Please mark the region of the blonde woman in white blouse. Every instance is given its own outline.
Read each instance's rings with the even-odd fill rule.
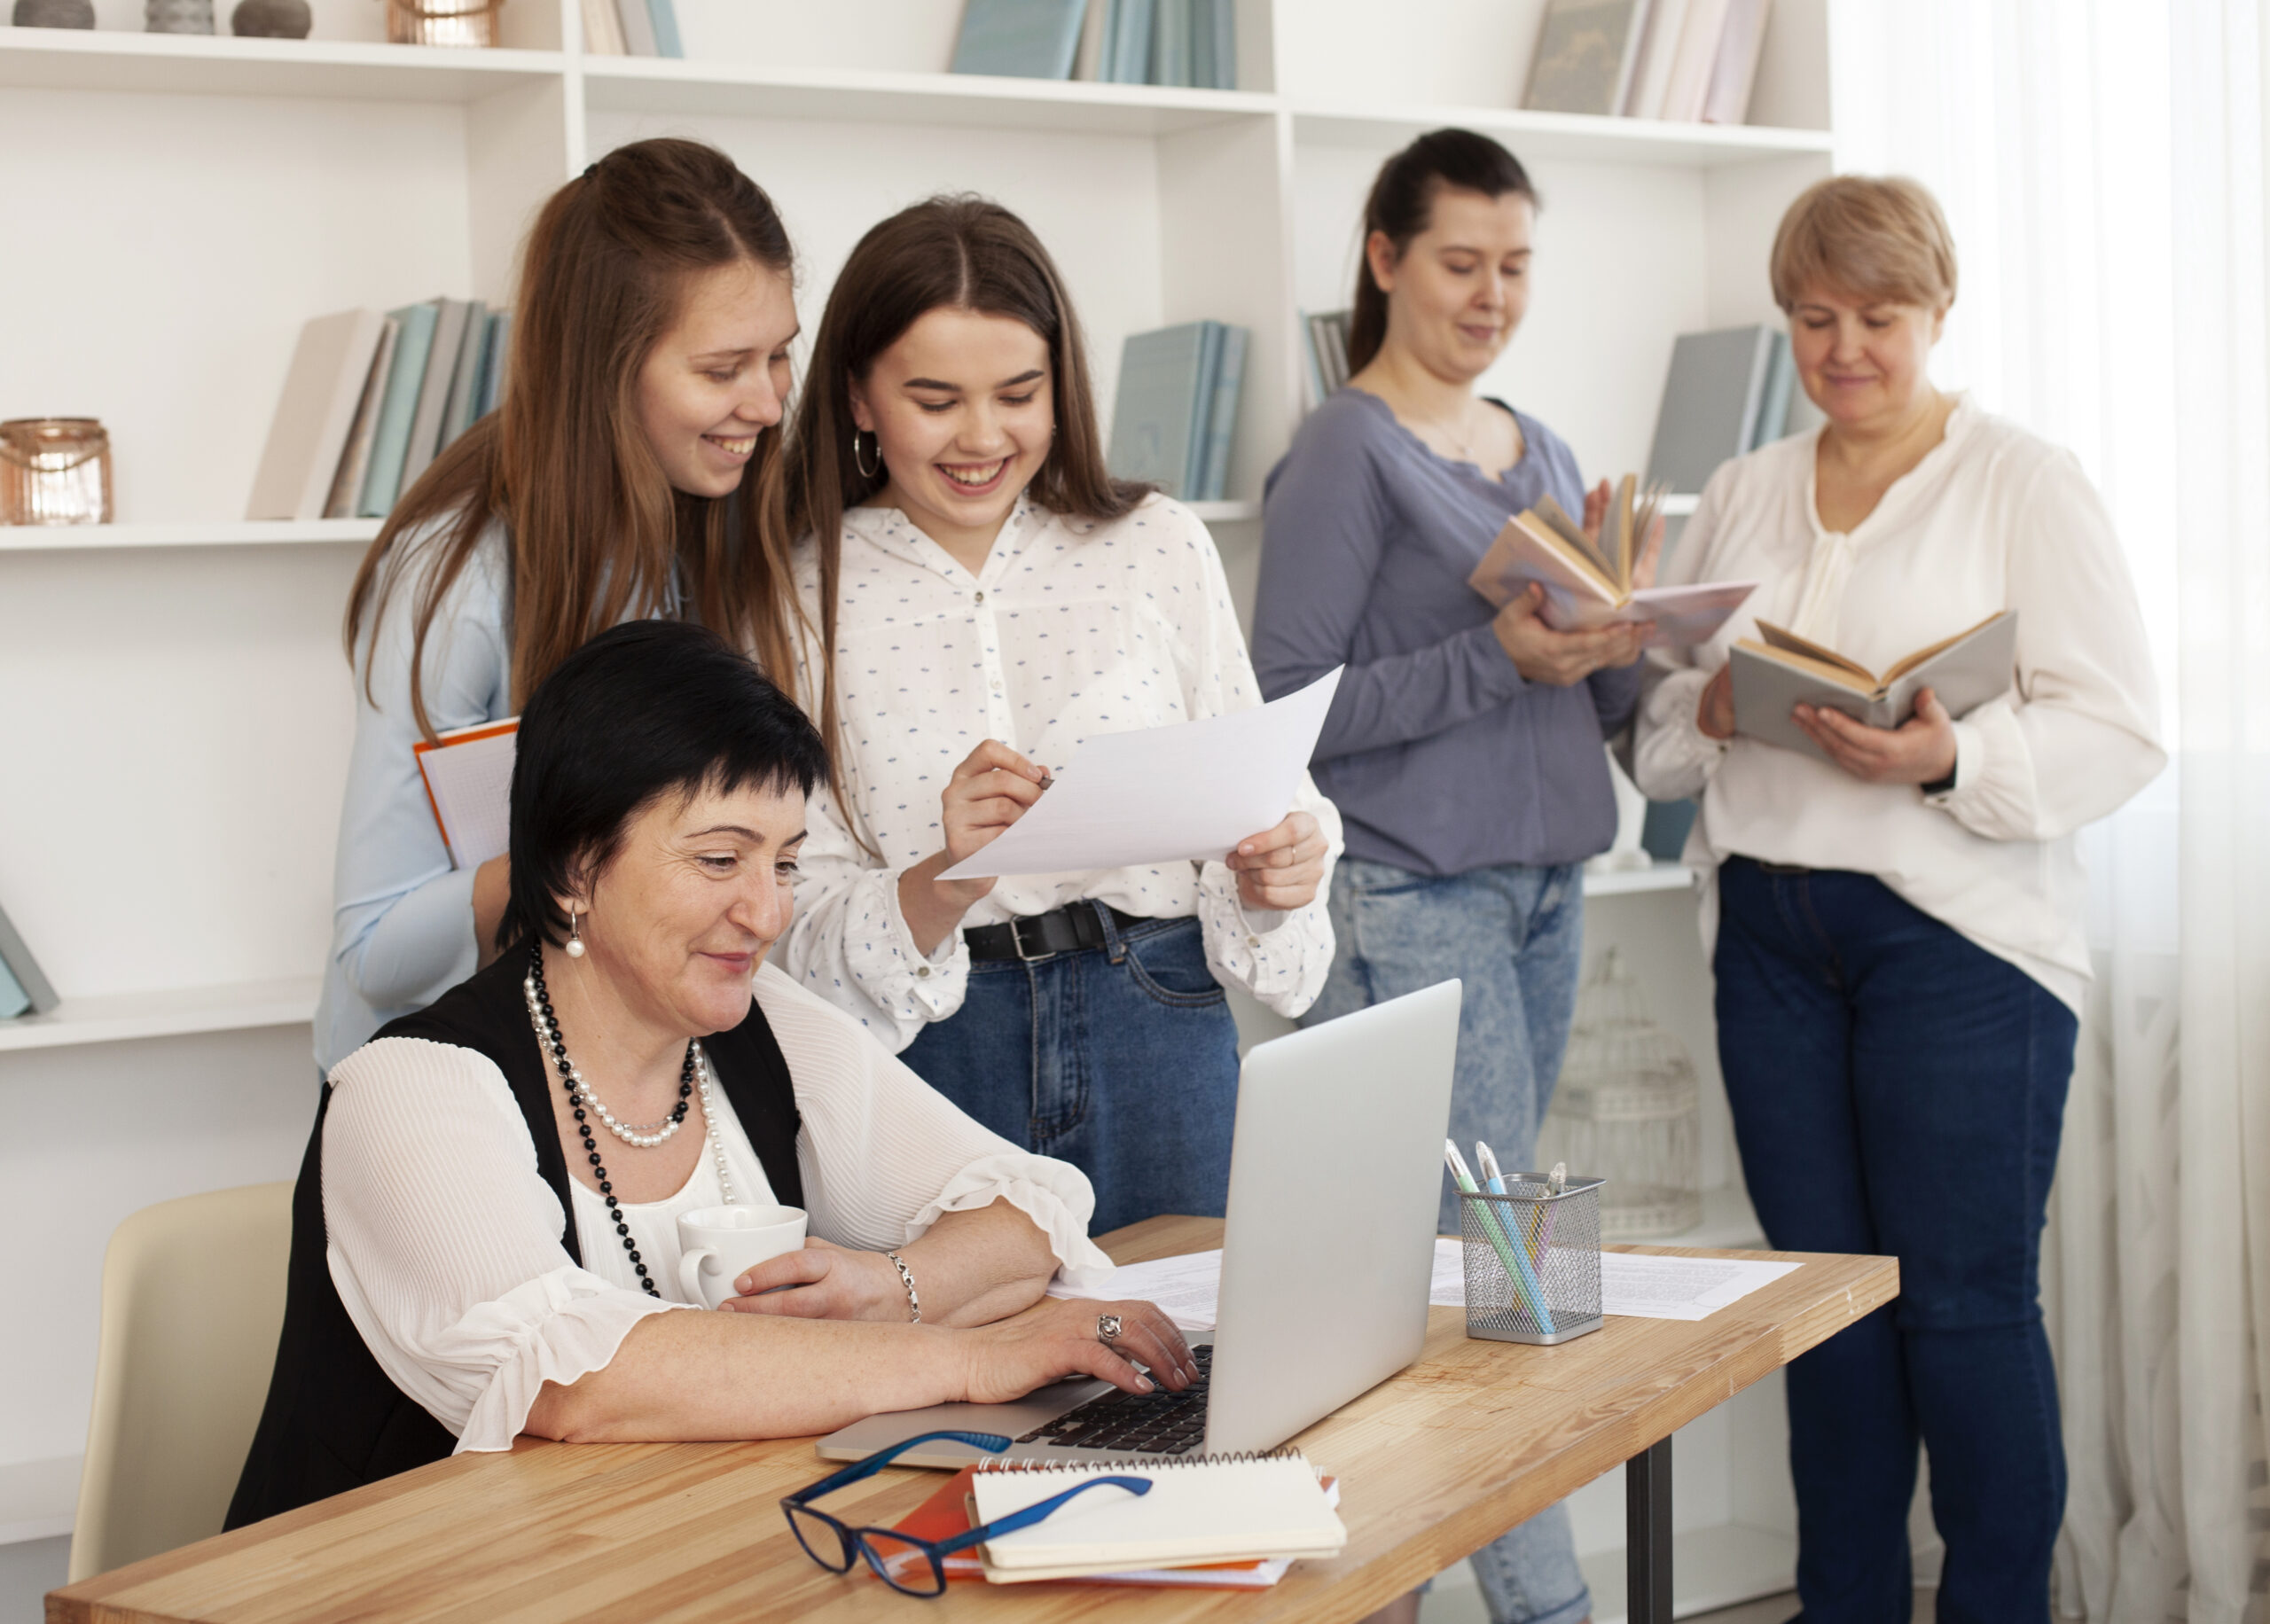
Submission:
[[[1225,1202],[1237,1058],[1225,985],[1239,986],[1288,1017],[1308,1008],[1330,967],[1333,941],[1319,894],[1339,826],[1330,805],[1307,786],[1283,821],[1243,840],[1227,860],[958,883],[937,877],[1020,816],[1084,738],[1243,709],[1260,699],[1211,538],[1186,508],[1112,480],[1105,469],[1079,326],[1049,255],[1022,221],[996,204],[964,198],[932,199],[880,223],[852,252],[831,294],[786,457],[779,520],[799,537],[799,589],[827,657],[807,658],[804,691],[837,752],[839,792],[816,798],[787,964],[809,988],[856,1015],[948,1097],[1007,1139],[1074,1162],[1095,1183],[1099,1230],[1166,1211],[1219,1214]]]
[[[708,1440],[818,1433],[865,1415],[964,1398],[1005,1400],[1076,1372],[1149,1391],[1131,1356],[1178,1389],[1195,1373],[1172,1323],[1148,1304],[1043,1301],[1049,1277],[1108,1266],[1084,1232],[1092,1195],[1078,1171],[1005,1144],[936,1096],[845,1017],[764,964],[787,919],[808,792],[826,769],[821,741],[797,707],[715,633],[682,622],[642,621],[608,630],[563,661],[526,707],[513,781],[508,951],[426,1010],[394,1021],[332,1070],[296,1191],[286,1312],[270,1396],[228,1519],[235,1526],[459,1451],[505,1449],[521,1433],[570,1441]],[[692,1312],[678,1286],[677,1216],[724,1203],[803,1206],[812,1239],[740,1275],[724,1313]]]
[[[2065,1482],[2053,1369],[2038,1307],[2039,1247],[2088,966],[2075,831],[2117,808],[2161,769],[2154,674],[2131,583],[2104,509],[2071,456],[1930,384],[1925,363],[1956,292],[1955,251],[1936,202],[1914,182],[1843,176],[1820,183],[1792,205],[1773,251],[1773,291],[1789,317],[1797,374],[1827,424],[1725,465],[1713,476],[1666,572],[1670,580],[1757,579],[1746,611],[1706,646],[1654,655],[1637,738],[1638,782],[1652,797],[1702,797],[1687,857],[1709,874],[1719,1050],[1749,1190],[1776,1248],[1898,1255],[1902,1297],[1792,1365],[1788,1387],[1801,1538],[1798,1585],[1808,1620],[1906,1620],[1911,1602],[1906,1520],[1920,1441],[1930,1452],[1933,1513],[1947,1551],[1937,1601],[1941,1620],[2043,1620]],[[2016,611],[2016,665],[2009,693],[1955,719],[1926,691],[1906,724],[1883,731],[1804,706],[1793,714],[1827,761],[1746,738],[1730,697],[1728,648],[1764,618],[1876,668],[2006,609]]]

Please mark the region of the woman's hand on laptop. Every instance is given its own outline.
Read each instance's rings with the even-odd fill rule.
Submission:
[[[1196,1378],[1197,1366],[1180,1331],[1164,1312],[1147,1301],[1048,1299],[1016,1316],[957,1336],[965,1370],[964,1398],[975,1403],[1009,1402],[1057,1379],[1082,1375],[1102,1378],[1130,1393],[1149,1393],[1155,1385],[1135,1368],[1137,1360],[1155,1373],[1157,1384],[1178,1392]],[[1116,1315],[1121,1329],[1110,1345],[1097,1338],[1100,1319]]]

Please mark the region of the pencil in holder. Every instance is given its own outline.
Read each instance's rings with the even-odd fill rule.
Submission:
[[[1550,1346],[1599,1330],[1601,1321],[1600,1198],[1603,1179],[1571,1178],[1556,1195],[1540,1173],[1508,1174],[1504,1195],[1478,1192],[1460,1194],[1468,1337]]]

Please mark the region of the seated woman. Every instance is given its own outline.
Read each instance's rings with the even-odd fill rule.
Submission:
[[[787,924],[808,793],[826,771],[823,744],[801,712],[715,633],[684,622],[645,621],[607,631],[565,660],[530,699],[520,729],[511,807],[512,873],[502,956],[423,1011],[395,1020],[331,1072],[297,1186],[286,1320],[267,1405],[227,1521],[233,1527],[463,1450],[504,1450],[521,1433],[568,1441],[715,1440],[818,1433],[872,1413],[963,1399],[1000,1401],[1075,1372],[1148,1391],[1138,1359],[1178,1389],[1195,1372],[1173,1324],[1149,1304],[1043,1300],[1051,1276],[1108,1264],[1084,1230],[1094,1198],[1076,1168],[1014,1147],[960,1113],[839,1011],[764,963]],[[806,1207],[812,1241],[743,1274],[726,1312],[677,1312],[677,1214],[732,1201]]]

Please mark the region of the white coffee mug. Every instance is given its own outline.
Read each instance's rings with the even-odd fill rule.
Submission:
[[[714,1309],[734,1292],[733,1283],[743,1271],[772,1257],[802,1247],[809,1217],[803,1209],[782,1206],[728,1206],[698,1209],[681,1214],[676,1221],[682,1252],[677,1274],[684,1296]]]

